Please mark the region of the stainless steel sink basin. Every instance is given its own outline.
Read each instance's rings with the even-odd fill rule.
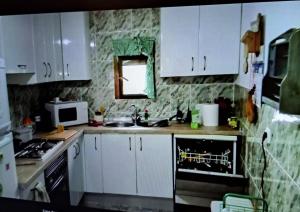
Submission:
[[[109,127],[129,127],[134,126],[134,123],[130,122],[107,122],[109,123],[105,123],[104,126]]]

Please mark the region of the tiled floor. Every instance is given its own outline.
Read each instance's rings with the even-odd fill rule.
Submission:
[[[173,205],[173,200],[171,199],[160,198],[142,197],[122,195],[100,194],[96,194],[86,193],[81,201],[80,205],[87,207],[111,210],[134,212],[174,212]]]

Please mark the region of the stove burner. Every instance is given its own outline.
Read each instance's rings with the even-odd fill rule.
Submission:
[[[27,142],[20,145],[18,149],[20,150],[15,154],[15,158],[18,159],[28,159],[41,160],[45,158],[48,153],[48,152],[52,152],[54,149],[58,148],[58,146],[62,145],[63,141],[57,141],[41,139],[34,139],[32,140]]]

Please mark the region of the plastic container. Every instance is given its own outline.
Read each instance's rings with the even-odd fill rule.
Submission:
[[[20,127],[18,128],[13,131],[14,132],[14,136],[17,140],[18,139],[22,140],[22,142],[26,142],[33,139],[32,138],[33,131],[32,127]]]

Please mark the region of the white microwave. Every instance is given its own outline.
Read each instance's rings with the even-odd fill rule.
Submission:
[[[51,113],[51,117],[52,125],[53,127],[57,127],[57,125],[70,126],[88,123],[88,103],[86,102],[72,101],[67,102],[46,103],[45,105],[45,109]]]

